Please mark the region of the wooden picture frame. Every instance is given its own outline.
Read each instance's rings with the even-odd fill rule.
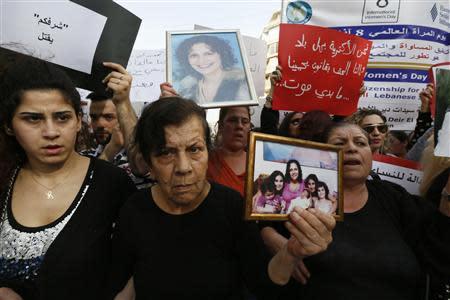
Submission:
[[[342,185],[343,155],[341,148],[337,146],[261,133],[251,132],[249,139],[249,148],[247,154],[247,177],[245,191],[246,191],[245,220],[287,220],[289,214],[296,205],[306,208],[315,208],[334,215],[337,221],[343,221],[343,189]]]
[[[166,32],[167,73],[167,80],[182,97],[194,100],[199,105],[206,108],[211,108],[231,106],[258,105],[258,101],[240,32],[236,30],[194,30],[192,31],[170,31]]]

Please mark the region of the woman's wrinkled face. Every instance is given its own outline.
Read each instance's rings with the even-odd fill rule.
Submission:
[[[299,171],[297,166],[298,165],[292,162],[289,167],[289,173],[292,181],[297,181],[299,177]]]
[[[283,189],[284,185],[284,180],[282,176],[281,175],[277,175],[279,176],[276,176],[274,181],[275,187],[277,191],[281,191]]]
[[[244,149],[246,149],[247,145],[248,135],[251,128],[251,122],[249,114],[247,107],[234,107],[230,108],[223,120],[219,128],[222,139],[223,147],[231,151],[238,151]]]
[[[316,184],[314,180],[313,179],[309,179],[307,183],[307,189],[312,193],[314,192],[316,188]]]
[[[373,114],[375,115],[370,115],[365,117],[362,121],[360,125],[369,135],[369,140],[371,149],[373,153],[377,153],[384,144],[386,136],[387,130],[387,126],[383,120],[380,116]]]
[[[168,206],[175,209],[184,207],[188,209],[202,201],[205,191],[208,187],[206,176],[208,161],[208,154],[203,125],[201,120],[197,117],[192,117],[179,126],[171,125],[165,127],[165,133],[166,145],[159,153],[150,155],[150,170],[157,181],[165,202]]]
[[[222,69],[222,64],[220,54],[211,50],[211,49],[207,44],[203,43],[197,43],[192,46],[190,50],[188,55],[188,59],[189,63],[193,69],[203,75],[206,75],[214,73]]]
[[[319,186],[321,187],[318,187],[318,198],[321,199],[325,199],[326,195],[326,192],[324,187],[323,186]]]
[[[349,126],[340,127],[333,129],[326,143],[343,147],[343,174],[344,184],[352,182],[364,183],[370,172],[372,165],[372,153],[367,136],[359,126],[355,125],[347,125]]]

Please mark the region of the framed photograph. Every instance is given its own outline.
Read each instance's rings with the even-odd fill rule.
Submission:
[[[167,81],[171,83],[175,89],[182,97],[194,100],[203,107],[207,108],[248,105],[258,105],[257,98],[242,40],[238,30],[197,30],[193,31],[173,31],[167,32],[167,51]]]
[[[343,154],[341,148],[337,146],[266,134],[251,132],[249,140],[249,149],[247,155],[247,171],[245,219],[250,220],[287,220],[288,215],[294,207],[299,206],[305,209],[314,208],[333,215],[339,221],[343,220],[343,203],[342,172]]]

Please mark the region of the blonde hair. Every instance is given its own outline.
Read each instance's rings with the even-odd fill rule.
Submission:
[[[423,169],[423,177],[419,188],[421,196],[425,196],[430,187],[437,176],[450,167],[450,157],[440,157],[434,155],[434,135],[432,134],[427,141],[427,145],[422,154],[421,162]]]

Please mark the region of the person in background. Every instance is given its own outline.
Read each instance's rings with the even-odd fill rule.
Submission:
[[[303,260],[307,270],[304,281],[305,285],[301,285],[294,281],[289,284],[288,289],[279,299],[397,299],[411,299],[425,298],[426,286],[425,274],[429,275],[433,278],[450,278],[450,239],[447,229],[450,225],[450,204],[443,188],[450,189],[450,180],[447,173],[437,199],[438,206],[408,193],[404,188],[391,182],[380,180],[367,180],[372,165],[372,154],[367,133],[355,124],[341,123],[334,126],[327,135],[327,143],[343,147],[343,164],[344,222],[338,222],[333,233],[333,242],[326,251]],[[281,247],[285,243],[281,242],[273,247]]]
[[[434,129],[432,126],[433,120],[431,114],[430,107],[430,103],[434,93],[434,84],[427,84],[426,88],[421,91],[419,95],[420,101],[421,99],[421,104],[414,132],[413,132],[408,145],[408,151],[405,157],[407,159],[419,162],[421,158],[422,153],[426,146],[426,142],[433,133]]]
[[[96,157],[108,161],[117,166],[125,170],[138,188],[143,188],[152,184],[152,181],[143,174],[134,172],[130,167],[128,153],[132,141],[130,139],[137,121],[137,117],[132,107],[130,99],[130,93],[132,77],[121,65],[113,63],[104,63],[104,65],[112,70],[103,81],[107,87],[107,92],[95,92],[91,93],[86,97],[91,100],[89,111],[91,125],[96,143],[96,147],[80,152],[83,155],[90,157]]]
[[[0,196],[0,300],[12,300],[101,299],[110,262],[112,226],[123,203],[136,190],[129,177],[121,170],[104,161],[79,155],[74,148],[81,126],[81,116],[80,97],[69,77],[52,64],[32,58],[18,58],[16,62],[10,64],[0,76],[0,155],[0,186],[4,187]]]
[[[246,154],[249,133],[251,129],[250,116],[250,111],[248,107],[244,106],[238,107],[229,107],[221,108],[219,113],[218,128],[214,147],[210,154],[208,166],[207,176],[209,180],[222,184],[238,191],[244,197],[244,188],[246,176],[247,152]]]
[[[424,135],[427,130],[432,126],[433,120],[431,115],[430,104],[433,98],[434,90],[434,84],[430,83],[419,93],[419,98],[421,102],[420,110],[419,110],[415,128],[408,144],[408,150],[410,150],[416,143],[421,136]],[[418,155],[417,162],[420,158],[420,155]]]
[[[287,114],[285,116],[279,127],[278,126],[280,116],[278,110],[272,110],[272,99],[275,87],[277,81],[281,80],[282,70],[281,66],[277,66],[275,71],[270,74],[270,81],[271,85],[270,90],[268,94],[260,116],[261,132],[271,134],[279,135],[289,137],[296,137],[300,132],[299,128],[300,126],[300,121],[305,113],[299,112],[290,112]]]
[[[364,129],[368,133],[369,137],[370,145],[373,154],[385,154],[384,147],[385,141],[387,134],[388,130],[388,126],[386,123],[386,117],[379,110],[375,109],[362,108],[357,111],[350,116],[345,119],[346,121],[357,125]]]
[[[428,143],[423,152],[422,157],[420,162],[423,167],[423,175],[419,190],[422,197],[432,202],[437,208],[441,205],[440,201],[442,197],[446,198],[450,201],[449,193],[450,191],[450,187],[448,183],[448,178],[450,178],[450,157],[435,156],[434,151],[434,144],[433,135],[428,139]],[[429,299],[450,299],[450,278],[436,276],[430,278],[430,292]]]
[[[408,135],[403,131],[395,130],[391,130],[388,134],[386,142],[386,154],[388,155],[392,155],[401,158],[405,158],[407,153],[408,137]]]

